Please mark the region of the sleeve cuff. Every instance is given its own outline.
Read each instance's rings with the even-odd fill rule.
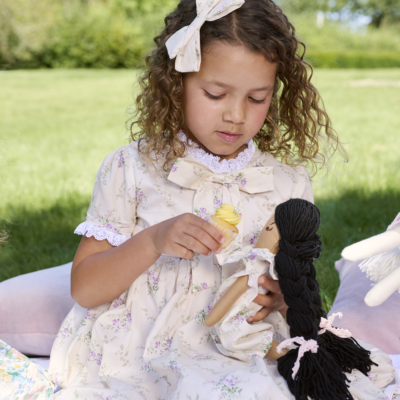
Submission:
[[[103,228],[95,226],[87,222],[82,222],[84,223],[79,224],[77,228],[75,229],[74,233],[79,235],[83,235],[87,237],[93,237],[99,241],[107,239],[108,243],[115,247],[120,245],[129,239],[131,237],[111,232]]]

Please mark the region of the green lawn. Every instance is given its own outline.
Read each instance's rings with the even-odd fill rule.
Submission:
[[[136,72],[127,70],[35,70],[0,72],[0,215],[5,217],[3,224],[11,234],[9,245],[0,249],[0,281],[25,273],[62,264],[72,259],[80,238],[73,234],[73,230],[85,217],[96,172],[105,155],[118,146],[128,141],[128,135],[125,129],[126,109],[132,104]],[[334,264],[344,246],[383,231],[400,209],[400,69],[386,70],[317,70],[314,81],[320,91],[342,141],[346,142],[350,158],[348,165],[334,161],[332,171],[327,177],[322,174],[316,175],[314,183],[316,202],[322,213],[323,256],[316,263],[326,308],[331,306],[339,283]]]

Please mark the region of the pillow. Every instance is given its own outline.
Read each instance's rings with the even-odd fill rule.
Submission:
[[[19,276],[0,283],[0,338],[7,343],[22,353],[28,355],[49,356],[57,333],[64,319],[75,303],[70,294],[70,278],[72,262],[64,265]]]
[[[328,314],[343,312],[343,319],[336,317],[332,326],[348,329],[352,334],[354,338],[370,343],[389,354],[400,354],[400,294],[396,292],[380,305],[375,307],[370,307],[365,304],[364,298],[367,293],[375,284],[360,270],[359,265],[362,261],[352,262],[341,259],[334,264],[339,273],[341,284],[332,308]]]

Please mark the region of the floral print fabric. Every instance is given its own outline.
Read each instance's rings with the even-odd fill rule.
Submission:
[[[28,399],[37,400],[48,399],[54,393],[55,385],[47,378],[47,371],[40,366],[36,364],[4,342],[0,340],[0,400],[17,400]]]

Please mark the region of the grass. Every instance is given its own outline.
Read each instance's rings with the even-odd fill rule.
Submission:
[[[126,110],[133,101],[133,87],[136,77],[135,70],[35,70],[30,71],[12,71],[0,73],[0,215],[4,217],[3,225],[11,234],[8,246],[0,248],[0,281],[25,273],[55,266],[71,261],[80,240],[72,231],[85,217],[96,172],[106,154],[129,140],[125,128]],[[332,173],[327,176],[321,173],[314,178],[315,201],[321,211],[322,223],[319,233],[323,236],[324,248],[322,256],[316,263],[325,307],[330,309],[339,284],[333,261],[340,259],[340,252],[346,245],[383,231],[399,211],[400,199],[400,136],[397,131],[400,124],[400,69],[385,70],[317,70],[314,81],[321,92],[336,129],[348,149],[350,164],[334,161]]]

